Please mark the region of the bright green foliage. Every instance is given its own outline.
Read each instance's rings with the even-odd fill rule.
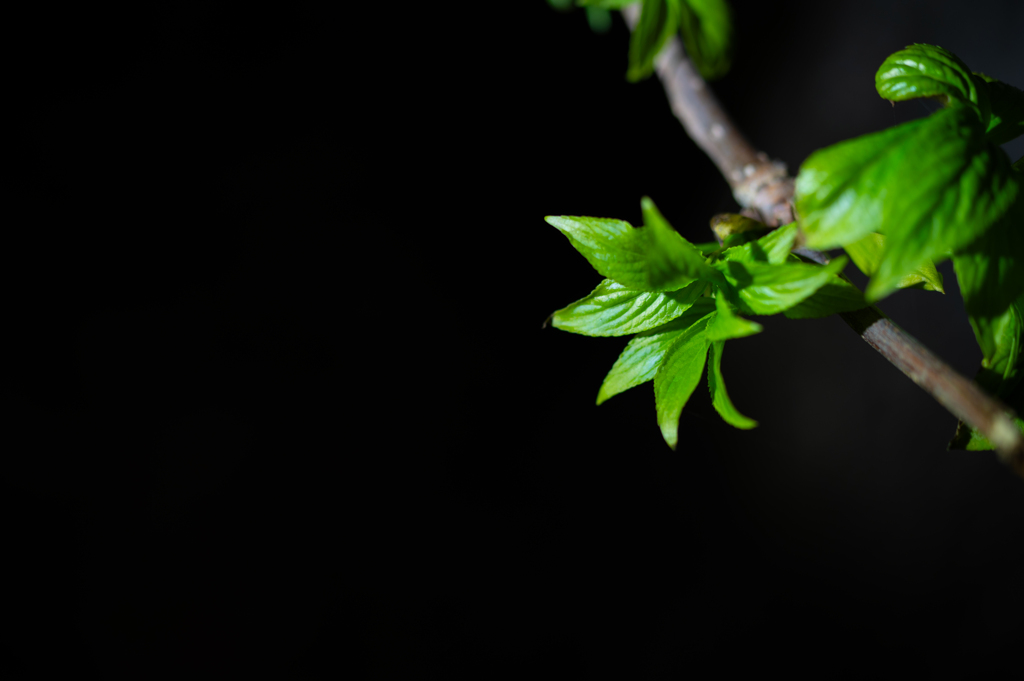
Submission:
[[[639,332],[627,345],[604,380],[597,396],[597,403],[654,378],[658,421],[667,443],[674,448],[678,440],[678,416],[698,383],[709,349],[713,357],[708,379],[713,403],[725,421],[739,428],[752,428],[757,424],[737,411],[726,393],[719,365],[724,341],[761,333],[761,325],[737,316],[736,310],[756,314],[792,313],[796,318],[822,316],[863,306],[865,302],[856,287],[838,276],[847,259],[841,257],[825,267],[804,262],[790,252],[798,235],[795,223],[771,231],[754,241],[727,248],[712,244],[694,247],[673,230],[648,197],[640,203],[646,226],[636,230],[622,221],[580,217],[547,217],[547,221],[564,233],[597,270],[608,277],[588,296],[551,315],[555,327],[587,335],[620,335]],[[659,292],[652,289],[652,280],[677,280],[682,271],[693,279],[684,287]],[[765,225],[744,232],[760,233]]]
[[[660,213],[649,196],[641,199],[641,207],[645,225],[642,229],[650,234],[650,238],[646,255],[651,285],[657,290],[672,290],[680,284],[684,285],[696,278],[707,280],[719,279],[714,271],[705,264],[703,255],[675,231]]]
[[[950,108],[924,118],[815,152],[803,165],[797,180],[797,208],[809,247],[821,249],[847,245],[877,231],[887,235],[887,244],[866,293],[869,300],[876,300],[894,291],[905,277],[927,263],[944,260],[950,252],[967,246],[1007,210],[1020,189],[1004,152],[984,139],[983,130],[974,113],[964,108]]]
[[[866,236],[852,243],[846,244],[844,248],[852,261],[865,275],[870,276],[876,272],[884,249],[885,236],[877,233],[871,233]],[[897,284],[897,288],[917,288],[944,293],[942,276],[931,261],[927,260],[920,267],[904,276]]]
[[[968,317],[983,355],[977,382],[1024,415],[1024,189],[1024,158],[1013,164],[998,145],[1024,133],[1024,92],[974,72],[955,56],[939,47],[917,44],[889,56],[875,75],[879,95],[894,102],[923,97],[939,100],[945,107],[930,116],[818,150],[803,163],[796,184],[795,206],[799,222],[774,229],[742,215],[718,215],[711,223],[719,242],[693,245],[677,233],[646,196],[641,204],[645,227],[635,228],[620,220],[560,216],[547,218],[605,278],[590,295],[552,314],[554,327],[595,337],[635,333],[601,384],[596,403],[653,379],[658,424],[665,440],[674,450],[679,440],[679,417],[700,379],[709,356],[708,381],[713,406],[727,423],[745,430],[758,424],[735,409],[725,388],[720,365],[725,341],[759,334],[763,326],[738,315],[782,314],[795,320],[858,310],[898,289],[913,287],[945,292],[936,264],[952,257]],[[654,57],[679,27],[691,57],[705,76],[720,75],[728,67],[731,28],[725,0],[643,0],[642,16],[630,42],[630,79],[637,80],[651,74]],[[842,247],[871,281],[865,294],[843,276],[844,256],[822,267],[792,252],[798,245],[820,250]],[[981,434],[962,423],[949,446],[974,450],[992,448]],[[591,8],[616,9],[629,3],[618,0],[576,0]],[[1016,421],[1024,433],[1024,418]]]
[[[703,372],[709,345],[706,333],[706,320],[702,319],[681,334],[668,349],[654,377],[654,388],[658,424],[666,443],[675,450],[678,440],[678,423],[681,412],[697,385]]]
[[[653,74],[654,59],[678,28],[681,0],[644,0],[638,24],[631,35],[629,50],[629,67],[627,73],[627,79],[634,83]]]
[[[759,333],[764,329],[761,325],[734,315],[733,308],[724,295],[719,295],[714,299],[717,313],[708,324],[707,331],[709,341],[721,341],[748,336]]]
[[[658,293],[632,290],[610,279],[604,279],[590,295],[552,314],[552,325],[559,329],[592,336],[619,336],[645,331],[666,323],[683,314],[701,295],[705,287],[704,282],[695,282],[677,291]]]
[[[922,44],[914,44],[889,56],[883,63],[876,74],[876,89],[882,98],[892,101],[903,101],[918,98],[935,98],[947,105],[955,101],[974,110],[982,124],[987,126],[990,113],[987,87],[959,58],[940,47]]]
[[[597,401],[598,406],[611,397],[637,385],[653,379],[666,351],[679,336],[697,322],[706,319],[714,310],[711,298],[702,298],[680,317],[658,328],[636,335],[629,343],[620,355],[604,380],[598,394]]]
[[[731,66],[732,52],[732,24],[729,7],[725,0],[685,0],[681,3],[679,23],[684,44],[689,57],[703,77],[710,80],[724,76]]]
[[[741,414],[732,403],[727,393],[721,371],[721,361],[725,343],[720,341],[710,343],[710,360],[708,370],[708,380],[713,406],[727,423],[739,429],[750,429],[758,426],[757,422]]]
[[[796,205],[809,248],[823,249],[844,246],[872,278],[866,293],[867,300],[876,300],[913,282],[936,289],[942,286],[931,274],[935,264],[972,246],[1009,210],[1024,186],[997,143],[1011,139],[1024,123],[1024,106],[1018,89],[973,73],[954,55],[936,46],[913,45],[890,56],[875,75],[878,94],[894,102],[921,97],[937,98],[948,107],[930,116],[841,143],[813,153],[802,166],[796,185]],[[886,235],[883,244],[866,241],[872,233]]]
[[[745,264],[735,260],[723,261],[715,264],[724,275],[727,282],[726,292],[732,302],[745,314],[770,315],[785,311],[806,299],[823,286],[836,274],[842,270],[848,260],[841,256],[825,267],[800,263],[787,263],[782,265],[754,262]]]
[[[725,0],[643,0],[641,15],[630,41],[628,79],[634,82],[647,78],[653,73],[654,59],[670,38],[679,29],[689,57],[702,76],[712,80],[725,75],[731,65],[732,51],[732,22],[729,7]],[[579,4],[596,5],[610,8],[623,6],[627,3],[582,0]]]
[[[744,263],[766,263],[776,265],[783,263],[786,259],[792,248],[797,235],[797,226],[795,222],[785,226],[780,227],[759,238],[725,250],[722,254],[722,259]]]
[[[806,299],[783,312],[787,318],[794,319],[819,318],[839,313],[853,311],[868,306],[862,292],[841,274],[837,274],[826,280],[825,284]]]
[[[704,257],[661,219],[649,227],[635,229],[624,221],[588,217],[550,216],[545,219],[567,236],[572,244],[600,274],[634,290],[663,292],[677,290],[701,278],[713,278],[717,276],[704,262]]]

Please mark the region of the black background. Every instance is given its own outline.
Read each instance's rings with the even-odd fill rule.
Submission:
[[[735,207],[725,183],[672,117],[657,81],[625,83],[627,33],[618,17],[607,36],[591,33],[581,11],[560,14],[537,2],[408,9],[381,6],[340,14],[175,9],[147,15],[41,15],[25,19],[15,81],[27,154],[14,176],[7,240],[10,434],[4,486],[14,652],[5,662],[15,678],[51,678],[54,672],[100,673],[108,678],[171,678],[253,672],[298,678],[491,678],[549,671],[572,677],[619,670],[633,678],[673,677],[710,666],[728,672],[903,671],[955,676],[999,669],[1021,651],[1024,485],[989,454],[944,451],[955,420],[838,321],[763,319],[764,334],[730,343],[723,368],[736,406],[763,425],[746,433],[725,426],[700,388],[684,411],[677,453],[660,441],[649,385],[594,407],[595,392],[625,340],[586,338],[539,327],[548,312],[588,293],[600,278],[542,216],[585,213],[639,222],[639,197],[647,193],[686,238],[708,241],[707,218]],[[753,143],[795,168],[813,149],[928,113],[924,104],[889,105],[875,95],[872,75],[886,55],[911,42],[939,43],[987,74],[1021,85],[1020,2],[735,2],[739,47],[734,71],[714,88]],[[972,375],[980,359],[948,265],[946,294],[901,291],[881,307],[962,373]]]

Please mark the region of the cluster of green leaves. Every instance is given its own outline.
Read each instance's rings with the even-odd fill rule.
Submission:
[[[586,8],[588,21],[593,29],[602,32],[609,26],[608,11],[620,9],[636,2],[642,2],[640,20],[631,37],[627,78],[635,83],[652,75],[654,59],[670,38],[678,32],[691,59],[704,78],[713,79],[725,75],[731,65],[732,53],[732,25],[730,9],[725,0],[575,0],[575,4]],[[574,0],[547,0],[558,9],[566,9]]]
[[[796,207],[808,247],[822,249],[842,247],[871,280],[864,295],[872,302],[908,285],[942,291],[942,284],[934,265],[951,257],[969,318],[983,355],[979,384],[997,396],[1010,398],[1018,384],[1020,348],[1024,326],[1024,169],[1020,160],[1014,165],[999,145],[1024,133],[1024,91],[971,71],[959,58],[938,46],[915,44],[888,57],[876,73],[876,89],[882,97],[893,102],[924,97],[939,101],[944,107],[924,118],[849,140],[815,152],[802,165],[796,184]],[[951,446],[989,450],[990,443],[962,423]]]
[[[824,266],[805,261],[791,253],[798,231],[795,223],[770,231],[765,225],[748,220],[720,244],[691,244],[670,226],[648,197],[640,204],[645,225],[637,229],[621,220],[588,217],[550,216],[545,220],[561,231],[604,279],[591,294],[553,313],[550,321],[559,329],[592,336],[634,335],[602,383],[596,403],[653,379],[658,423],[665,441],[674,449],[678,441],[678,424],[681,411],[697,386],[709,357],[708,383],[714,407],[727,423],[744,430],[758,425],[735,408],[726,391],[720,365],[725,341],[760,333],[762,326],[738,315],[785,315],[791,318],[821,317],[866,306],[862,293],[840,274],[847,260],[843,256]]]

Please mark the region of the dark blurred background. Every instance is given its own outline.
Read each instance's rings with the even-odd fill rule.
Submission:
[[[70,671],[112,678],[220,677],[242,671],[292,678],[517,678],[544,670],[571,677],[619,671],[631,678],[672,678],[711,665],[722,672],[867,673],[882,669],[952,677],[995,671],[1019,657],[1023,628],[1024,484],[987,453],[946,452],[956,421],[838,320],[765,319],[763,334],[730,343],[723,367],[735,405],[762,425],[745,433],[724,425],[701,387],[683,412],[678,452],[661,442],[649,384],[594,407],[597,389],[626,339],[593,339],[539,328],[549,312],[588,293],[600,278],[542,216],[579,213],[639,221],[639,199],[649,194],[684,237],[705,242],[710,215],[736,208],[727,187],[672,116],[658,81],[625,82],[628,31],[617,16],[606,34],[592,32],[581,10],[562,14],[538,1],[405,11],[376,5],[344,13],[170,9],[138,15],[41,13],[20,23],[16,138],[28,151],[17,163],[7,250],[11,307],[5,497],[14,652],[4,661],[9,678],[49,678]],[[816,148],[929,113],[922,103],[888,104],[874,93],[873,75],[885,56],[911,42],[939,43],[989,75],[1024,86],[1022,2],[733,2],[739,46],[733,71],[713,88],[754,144],[795,169]],[[980,359],[950,267],[943,265],[947,295],[905,290],[880,307],[959,371],[972,376]]]

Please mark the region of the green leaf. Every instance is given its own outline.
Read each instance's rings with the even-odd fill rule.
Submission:
[[[609,10],[620,10],[626,6],[637,2],[637,0],[576,0],[576,5],[586,7],[596,7]]]
[[[725,295],[720,293],[715,299],[717,313],[708,324],[707,330],[708,340],[713,342],[748,336],[761,332],[764,328],[759,324],[736,316],[731,305],[727,301]]]
[[[970,316],[985,317],[995,317],[1004,313],[1008,306],[1024,292],[1024,194],[1022,194],[1005,214],[981,237],[953,256],[953,264],[966,311]]]
[[[870,277],[876,272],[884,249],[885,237],[877,233],[871,233],[857,241],[847,244],[844,248],[856,266],[866,275]],[[896,288],[917,288],[944,293],[942,276],[930,260],[927,260],[913,272],[907,274],[899,282]]]
[[[650,285],[656,290],[672,290],[689,283],[697,278],[708,279],[717,279],[714,271],[706,264],[703,256],[670,225],[660,213],[651,199],[645,196],[641,201],[641,208],[646,230],[649,230],[650,239],[647,257]]]
[[[701,277],[713,279],[717,276],[704,262],[699,252],[669,227],[659,224],[636,229],[625,221],[588,217],[566,216],[547,216],[546,221],[567,236],[572,244],[600,274],[634,290],[663,292],[680,289]]]
[[[716,242],[707,242],[703,243],[693,244],[696,249],[700,252],[702,256],[706,257],[721,250],[722,247]]]
[[[1019,413],[1024,413],[1024,382],[1020,381],[1024,373],[1022,369],[1022,347],[1024,343],[1024,297],[1011,304],[1003,314],[992,318],[970,316],[971,324],[984,356],[981,368],[975,378],[976,382],[988,392],[1004,399],[1009,406]],[[994,449],[992,443],[978,430],[960,420],[955,434],[949,445],[949,449],[965,449],[971,451],[981,451]],[[1024,432],[1024,422],[1017,416],[1014,423]]]
[[[680,0],[643,0],[641,15],[637,25],[630,37],[629,54],[629,66],[626,78],[633,83],[650,76],[654,69],[654,60],[670,37],[677,31],[680,8]]]
[[[654,378],[655,401],[659,427],[667,444],[674,450],[678,441],[678,423],[681,412],[697,385],[703,372],[709,345],[706,334],[706,323],[698,322],[681,334],[667,350]]]
[[[986,132],[986,139],[994,144],[1000,145],[1012,140],[1024,133],[1024,91],[1013,86],[988,77],[979,73],[975,75],[985,81],[991,105],[991,115]]]
[[[796,223],[791,223],[774,230],[754,241],[748,242],[738,246],[726,249],[722,254],[723,259],[747,263],[757,262],[761,263],[780,264],[785,262],[794,244],[798,230]]]
[[[701,298],[682,316],[660,327],[636,335],[624,349],[605,378],[597,396],[598,405],[617,394],[654,378],[656,372],[666,352],[681,335],[696,324],[706,324],[709,316],[714,312],[712,298]]]
[[[724,76],[731,66],[733,41],[731,16],[729,7],[725,0],[684,0],[680,7],[679,23],[684,44],[691,60],[705,79],[711,80]]]
[[[727,393],[721,371],[721,360],[725,345],[724,341],[711,342],[710,351],[710,360],[708,374],[709,387],[713,406],[727,423],[739,429],[751,429],[759,425],[756,421],[741,414],[732,403]]]
[[[877,300],[894,290],[906,275],[912,273],[928,261],[937,262],[979,237],[1011,204],[1019,190],[1004,151],[986,141],[972,112],[953,107],[921,119],[848,141],[814,153],[804,164],[796,181],[797,206],[808,247],[822,250],[852,243],[875,231],[887,235],[885,250],[866,292],[867,300]]]
[[[993,318],[981,317],[969,317],[971,324],[983,353],[981,385],[994,394],[1005,393],[1017,383],[1019,369],[1018,364],[1021,353],[1022,334],[1024,334],[1024,322],[1019,303],[1012,303],[1003,314]]]
[[[846,266],[847,259],[841,256],[825,266],[789,262],[779,265],[757,262],[722,261],[713,265],[724,274],[728,285],[726,290],[732,302],[743,312],[748,314],[771,315],[791,308],[809,297],[825,285]]]
[[[706,287],[705,282],[696,282],[678,291],[663,293],[646,292],[629,289],[611,279],[604,279],[590,295],[552,314],[552,325],[559,329],[591,336],[619,336],[650,330],[682,315],[701,295]]]
[[[965,106],[971,109],[983,125],[987,125],[990,113],[988,91],[984,84],[958,57],[938,46],[922,44],[914,44],[889,56],[876,73],[876,88],[880,96],[891,101],[903,101],[922,97],[938,99],[945,105]]]
[[[783,313],[787,318],[794,319],[820,318],[839,313],[857,310],[868,306],[861,291],[842,274],[838,274],[827,280],[825,284],[807,299],[788,309]]]

